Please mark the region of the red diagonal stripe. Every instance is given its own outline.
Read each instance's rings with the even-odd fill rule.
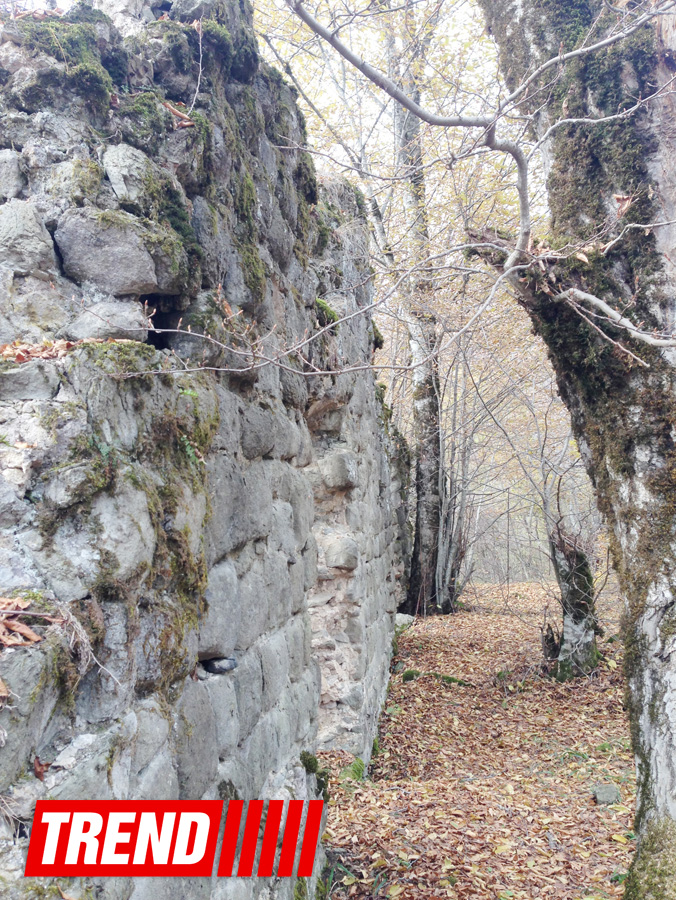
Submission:
[[[253,865],[257,846],[260,823],[263,807],[263,800],[252,800],[248,804],[245,828],[240,856],[239,865],[237,873],[238,877],[248,877],[252,875]]]
[[[283,810],[283,800],[269,800],[268,809],[257,875],[260,877],[272,877],[280,824]]]
[[[223,877],[230,877],[232,873],[243,806],[243,801],[239,800],[230,800],[228,806],[218,870],[218,876]]]
[[[290,800],[286,820],[284,831],[284,835],[277,876],[280,877],[288,877],[292,876],[296,850],[298,834],[302,816],[304,801],[300,800]]]
[[[323,800],[310,800],[305,825],[301,851],[297,873],[298,877],[308,877],[312,876],[313,869],[322,817],[323,807]]]

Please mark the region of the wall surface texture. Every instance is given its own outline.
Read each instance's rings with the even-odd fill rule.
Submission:
[[[277,73],[259,61],[248,6],[226,0],[218,6],[179,0],[152,9],[140,3],[104,4],[115,23],[98,11],[78,6],[65,16],[0,24],[0,344],[9,345],[0,366],[0,574],[3,595],[30,601],[30,626],[43,641],[0,651],[0,748],[0,894],[12,900],[51,890],[21,878],[28,831],[37,798],[308,798],[317,796],[316,778],[301,764],[300,752],[342,747],[368,760],[387,683],[394,614],[403,576],[401,487],[387,453],[390,444],[372,373],[371,283],[361,197],[342,181],[318,185],[294,95]],[[66,886],[71,896],[134,900],[289,897],[299,888],[288,881],[104,879]],[[36,778],[34,760],[52,765]]]

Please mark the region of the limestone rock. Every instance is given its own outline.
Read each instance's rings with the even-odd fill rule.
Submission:
[[[157,291],[158,285],[154,262],[142,239],[143,232],[135,218],[125,213],[118,212],[111,216],[88,209],[70,209],[60,218],[55,235],[55,240],[62,256],[65,273],[79,284],[90,283],[116,296],[148,294]]]
[[[151,168],[149,159],[142,151],[123,143],[107,147],[103,157],[103,166],[115,194],[122,203],[140,205],[146,195],[148,182],[151,175]]]
[[[149,565],[152,560],[156,542],[149,510],[147,497],[145,493],[127,482],[122,484],[113,497],[108,494],[99,494],[94,500],[92,506],[92,517],[97,520],[101,529],[99,547],[110,555],[117,563],[114,574],[116,578],[123,580],[130,576],[144,565]]]
[[[59,375],[53,361],[32,360],[0,373],[0,400],[45,400],[53,398],[59,387]]]
[[[0,206],[0,265],[8,266],[18,275],[36,275],[48,279],[56,269],[56,261],[51,238],[36,210],[34,204],[29,201],[14,199]]]
[[[231,655],[237,641],[241,611],[237,574],[233,564],[226,560],[213,568],[209,573],[205,598],[207,606],[206,614],[200,626],[199,639],[199,652],[201,658],[226,657]]]
[[[329,537],[324,546],[324,550],[326,565],[333,568],[340,568],[350,570],[356,569],[359,562],[359,548],[355,540],[348,535],[344,535],[336,534]]]
[[[20,156],[17,151],[9,149],[4,149],[0,151],[0,200],[12,199],[17,197],[21,192],[24,184],[24,180],[20,168]]]
[[[177,719],[175,729],[179,786],[181,799],[200,799],[215,778],[218,764],[217,741],[216,729],[208,691],[204,683],[187,681],[177,711]]]
[[[323,458],[320,465],[324,481],[329,488],[335,490],[348,490],[355,487],[358,482],[358,470],[356,457],[350,451],[340,451],[328,455]]]
[[[139,341],[146,341],[148,332],[147,321],[141,304],[131,300],[127,301],[108,300],[95,303],[85,309],[77,318],[62,329],[57,336],[75,340],[87,338],[110,339],[123,339]]]
[[[621,802],[621,795],[618,786],[614,784],[598,784],[593,787],[594,799],[598,805],[611,805]]]

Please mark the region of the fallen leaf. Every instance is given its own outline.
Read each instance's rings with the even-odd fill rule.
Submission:
[[[70,895],[65,893],[60,886],[56,885],[59,891],[60,897],[64,900],[76,900]]]
[[[614,195],[614,198],[618,205],[617,213],[619,218],[623,217],[631,206],[633,201],[633,197],[629,195]]]
[[[44,774],[50,767],[52,763],[42,763],[37,756],[34,759],[34,772],[36,777],[42,782],[44,781]]]
[[[44,639],[40,635],[36,634],[29,626],[13,618],[7,617],[3,623],[6,628],[21,635],[23,637],[32,642],[40,642]]]
[[[0,610],[24,610],[30,606],[31,601],[20,598],[10,598],[0,597]]]

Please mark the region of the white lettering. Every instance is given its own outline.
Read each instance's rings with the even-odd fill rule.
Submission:
[[[206,845],[209,832],[210,820],[206,813],[195,812],[193,813],[182,813],[180,817],[175,848],[172,863],[182,865],[195,864],[202,859],[206,851]],[[187,852],[188,843],[193,823],[197,826],[193,848],[191,853]]]
[[[86,847],[84,857],[84,865],[96,865],[99,843],[97,837],[103,828],[103,818],[99,813],[75,812],[73,816],[65,861],[66,865],[77,865],[80,848],[83,843]],[[89,825],[88,829],[84,832],[84,825]]]
[[[42,823],[47,824],[47,833],[43,852],[42,865],[50,865],[54,864],[61,826],[70,820],[71,812],[43,812],[42,817]]]
[[[175,812],[168,812],[163,815],[161,830],[158,829],[157,816],[154,812],[141,812],[137,840],[133,860],[133,865],[140,865],[151,861],[146,859],[149,842],[151,847],[152,863],[165,866],[168,862],[176,814]]]
[[[111,812],[109,815],[103,847],[101,859],[101,865],[118,864],[126,864],[129,860],[129,853],[115,853],[118,844],[130,843],[131,833],[124,833],[120,834],[119,829],[120,825],[124,823],[133,823],[136,817],[136,813],[129,811],[127,812]]]

